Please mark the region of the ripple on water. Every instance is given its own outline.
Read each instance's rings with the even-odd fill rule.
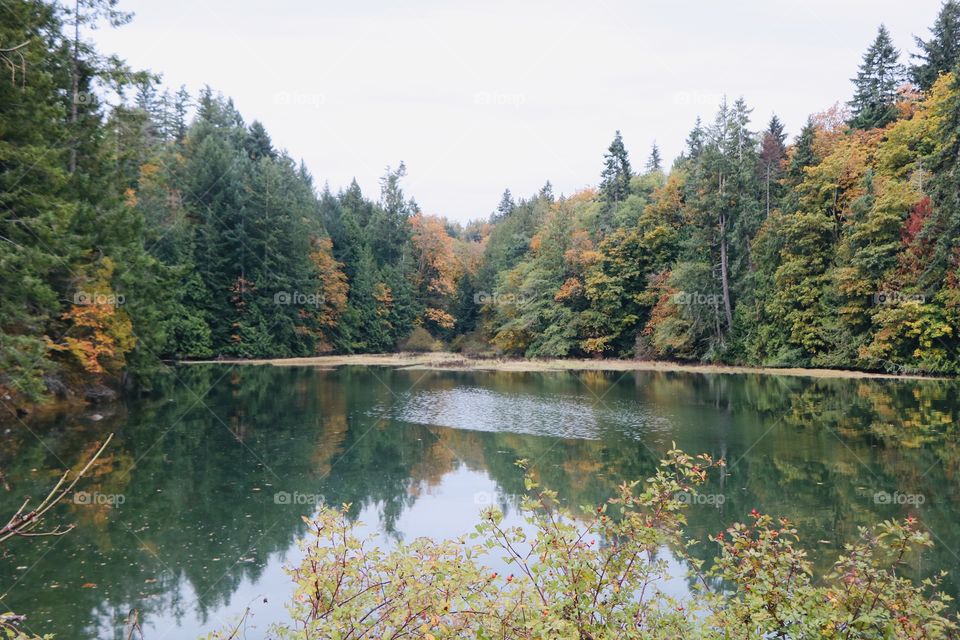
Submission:
[[[410,423],[486,432],[511,432],[529,435],[583,439],[599,439],[606,430],[616,430],[636,438],[652,431],[662,432],[670,429],[670,421],[664,417],[653,415],[645,405],[638,403],[607,403],[600,399],[583,396],[553,396],[548,398],[534,395],[506,394],[480,388],[455,387],[451,389],[414,391],[400,397],[396,404],[386,409],[372,410],[370,414]]]

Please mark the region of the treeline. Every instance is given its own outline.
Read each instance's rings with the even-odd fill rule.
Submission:
[[[600,188],[555,200],[547,192],[514,206],[506,194],[487,244],[479,282],[492,293],[482,315],[481,330],[501,352],[532,357],[596,356],[670,358],[777,366],[839,367],[904,372],[954,373],[958,371],[960,186],[957,173],[960,126],[960,85],[952,72],[960,55],[960,3],[944,3],[928,40],[918,39],[912,67],[904,67],[886,29],[881,26],[855,77],[853,100],[810,117],[791,144],[776,115],[762,132],[751,128],[751,110],[743,100],[722,103],[711,123],[696,122],[682,155],[665,172],[656,146],[641,172],[634,172],[619,133],[607,150]]]
[[[122,24],[131,18],[106,0],[64,6],[44,0],[12,0],[0,15],[0,62],[7,74],[0,83],[0,381],[7,401],[61,392],[79,383],[94,395],[107,383],[142,384],[164,370],[161,361],[186,358],[261,357],[452,348],[472,354],[673,358],[738,363],[934,372],[958,371],[958,150],[960,86],[952,73],[960,51],[960,4],[946,1],[927,41],[919,39],[913,65],[906,69],[883,26],[857,73],[852,101],[811,117],[791,143],[778,118],[757,132],[745,101],[723,102],[711,123],[696,122],[681,156],[667,169],[655,146],[641,171],[634,171],[619,132],[607,150],[598,189],[556,197],[549,183],[531,198],[515,201],[508,190],[489,219],[463,226],[423,213],[401,187],[406,167],[387,168],[375,200],[354,184],[339,192],[317,187],[307,169],[275,145],[260,122],[246,123],[233,103],[207,88],[197,96],[162,89],[160,78],[99,54],[91,43],[74,37],[73,25]]]
[[[275,147],[261,123],[246,124],[232,102],[205,88],[195,99],[184,90],[161,92],[159,78],[98,54],[91,42],[73,38],[73,25],[122,24],[131,18],[108,0],[65,6],[40,0],[14,0],[0,16],[0,42],[4,47],[0,59],[10,76],[0,83],[0,272],[0,385],[7,400],[34,399],[81,385],[87,394],[110,393],[102,383],[142,383],[163,370],[163,360],[188,358],[305,356],[331,352],[393,351],[418,325],[449,338],[455,325],[446,309],[460,279],[447,222],[423,216],[399,186],[406,169],[387,170],[377,202],[365,197],[355,182],[342,193],[316,189],[306,168]]]

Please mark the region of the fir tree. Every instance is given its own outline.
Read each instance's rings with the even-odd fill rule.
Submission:
[[[782,171],[782,162],[786,154],[784,127],[776,115],[773,115],[767,129],[764,133],[761,140],[760,157],[763,173],[765,196],[765,213],[769,217],[772,205],[776,203],[779,196],[778,181]]]
[[[695,159],[699,156],[703,149],[704,141],[704,132],[701,118],[698,115],[694,127],[688,136],[686,143],[686,157],[689,159]]]
[[[258,121],[253,121],[248,129],[248,133],[244,141],[244,147],[250,159],[255,161],[265,158],[276,158],[276,154],[273,148],[271,139],[262,124]]]
[[[632,173],[628,155],[623,143],[621,133],[617,129],[615,136],[604,157],[604,168],[601,174],[600,194],[604,201],[610,204],[615,205],[625,200],[629,193]]]
[[[509,189],[505,189],[503,193],[500,201],[491,217],[491,222],[496,222],[504,219],[510,215],[516,206],[511,193]]]
[[[943,4],[934,24],[930,29],[931,37],[927,42],[916,36],[915,40],[920,52],[911,56],[920,62],[910,68],[911,77],[922,90],[929,90],[940,74],[952,71],[960,60],[960,3],[956,0],[946,0]]]
[[[808,119],[797,138],[787,169],[788,186],[794,187],[802,181],[804,176],[803,169],[816,163],[817,159],[814,150],[814,145],[816,134],[816,125],[812,119]]]
[[[187,126],[187,113],[190,103],[190,96],[184,85],[182,85],[175,95],[173,106],[171,134],[175,142],[182,143],[186,136]]]
[[[653,172],[658,172],[662,171],[662,164],[660,151],[655,141],[654,141],[645,168],[648,173]]]
[[[903,70],[899,62],[899,52],[894,46],[889,33],[884,25],[880,25],[876,38],[865,54],[856,77],[852,80],[855,86],[854,98],[849,102],[853,113],[851,125],[858,128],[866,129],[882,127],[895,119],[896,90],[903,77]]]
[[[553,188],[551,182],[548,180],[540,190],[538,196],[548,202],[553,203],[554,201],[554,197]]]

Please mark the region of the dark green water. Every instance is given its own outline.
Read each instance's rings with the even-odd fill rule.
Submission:
[[[916,575],[949,569],[949,591],[960,593],[960,492],[957,426],[960,384],[942,381],[824,380],[770,376],[592,372],[531,374],[398,371],[380,368],[315,369],[212,365],[183,367],[156,396],[104,410],[102,421],[90,420],[90,413],[37,423],[3,425],[0,467],[9,486],[0,492],[0,515],[14,512],[22,495],[44,496],[64,465],[80,461],[107,432],[117,434],[108,456],[83,485],[88,503],[62,505],[56,516],[78,527],[67,536],[31,542],[14,541],[0,560],[0,609],[27,613],[29,628],[67,638],[124,638],[124,619],[136,608],[148,640],[191,638],[225,625],[249,605],[253,613],[246,638],[263,638],[271,621],[280,619],[291,585],[282,568],[298,559],[296,543],[316,500],[353,504],[352,512],[389,540],[456,535],[469,530],[481,508],[491,500],[512,510],[523,484],[514,460],[527,457],[540,469],[543,482],[575,506],[601,502],[618,481],[648,477],[672,441],[689,452],[707,452],[728,459],[730,476],[714,478],[705,492],[722,496],[723,505],[693,505],[689,534],[703,538],[756,509],[793,518],[822,570],[860,526],[888,517],[916,514],[935,537],[938,546],[913,562]],[[712,556],[712,546],[700,545],[701,555]]]

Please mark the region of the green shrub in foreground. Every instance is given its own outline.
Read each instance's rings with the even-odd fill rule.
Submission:
[[[856,544],[848,545],[828,576],[816,580],[791,524],[753,511],[750,524],[736,524],[712,539],[719,552],[710,570],[687,551],[693,543],[683,536],[687,498],[706,478],[709,469],[724,463],[672,450],[654,478],[620,486],[614,499],[576,515],[559,506],[555,492],[538,487],[531,473],[526,478],[531,495],[521,505],[528,528],[506,527],[499,509],[487,509],[472,536],[442,542],[421,538],[387,552],[360,536],[344,510],[325,509],[309,523],[313,535],[303,542],[306,558],[290,572],[298,587],[289,609],[291,621],[273,630],[280,639],[408,638],[552,638],[587,640],[642,638],[957,638],[955,615],[948,610],[949,597],[938,592],[939,580],[916,584],[899,574],[909,553],[932,543],[913,520],[887,521],[870,530],[862,530]],[[661,591],[668,575],[665,548],[688,563],[693,597],[680,601]],[[503,556],[513,571],[506,576],[484,566],[485,558]]]

